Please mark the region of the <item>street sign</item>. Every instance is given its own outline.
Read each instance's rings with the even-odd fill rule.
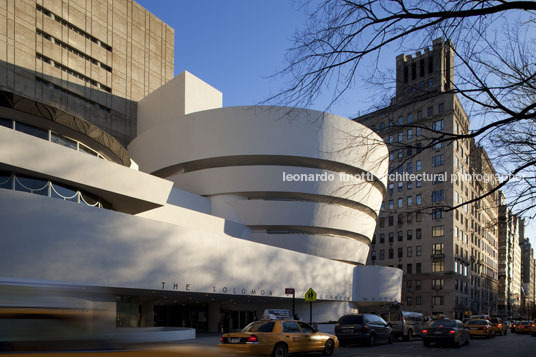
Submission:
[[[294,294],[295,293],[295,289],[293,288],[285,288],[285,294],[290,295],[290,294]]]
[[[308,302],[315,302],[317,299],[317,295],[315,291],[311,288],[309,288],[307,292],[305,294],[305,301]]]

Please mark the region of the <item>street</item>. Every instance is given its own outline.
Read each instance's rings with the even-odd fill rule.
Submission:
[[[361,357],[378,356],[384,357],[427,356],[451,356],[456,355],[457,357],[468,356],[474,357],[481,356],[509,356],[533,356],[536,349],[536,338],[529,335],[522,335],[509,333],[505,336],[498,336],[489,340],[479,338],[470,340],[470,344],[459,349],[448,346],[438,346],[424,347],[422,342],[419,338],[411,342],[401,342],[397,341],[392,344],[379,345],[371,347],[358,345],[341,347],[335,352],[334,356],[341,357],[350,357],[357,356]]]

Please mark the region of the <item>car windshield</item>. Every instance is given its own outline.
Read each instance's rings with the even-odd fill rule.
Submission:
[[[272,332],[275,324],[273,321],[256,321],[258,322],[253,322],[246,326],[242,331],[243,332]]]
[[[343,325],[349,325],[358,324],[362,324],[363,320],[363,316],[359,315],[345,315],[339,319],[338,324]]]
[[[443,321],[439,320],[440,321],[433,321],[430,326],[431,327],[439,328],[440,327],[445,327],[449,328],[452,327],[456,327],[456,322],[453,320],[447,320]]]
[[[486,325],[486,320],[471,320],[466,323],[469,325]]]

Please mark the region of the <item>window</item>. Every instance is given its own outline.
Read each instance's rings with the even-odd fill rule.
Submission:
[[[424,77],[425,73],[425,66],[424,59],[420,59],[419,67],[420,71],[420,77]]]
[[[422,214],[419,210],[417,213],[416,211],[416,222],[421,222],[422,220]]]
[[[442,213],[444,212],[440,209],[434,209],[432,212],[432,217],[434,220],[438,220],[442,218]]]
[[[444,156],[442,155],[432,156],[432,167],[443,166],[444,162]]]
[[[384,233],[380,233],[380,244],[384,244],[385,242],[385,235]]]
[[[429,74],[433,73],[433,57],[431,53],[428,59],[428,72]]]
[[[389,160],[392,161],[394,160],[395,156],[393,152],[392,151],[389,155]]]
[[[394,252],[392,248],[391,247],[388,251],[388,257],[389,259],[393,259],[394,257]]]
[[[420,137],[422,132],[422,129],[420,127],[416,127],[418,128],[415,128],[415,135],[418,137]]]
[[[399,117],[398,117],[397,121],[397,125],[401,126],[402,124],[403,126],[403,117],[401,116]]]
[[[444,121],[442,118],[441,120],[435,121],[432,124],[432,130],[438,131],[442,131],[444,128]]]
[[[394,232],[389,232],[388,235],[389,243],[392,243],[394,240]]]
[[[383,131],[385,129],[385,125],[384,122],[381,122],[380,125],[380,131]]]
[[[397,257],[399,258],[403,258],[403,248],[401,247],[400,246],[397,250]]]
[[[416,231],[416,239],[419,240],[422,238],[422,232],[420,228],[417,228]]]
[[[408,129],[407,132],[407,138],[408,140],[412,139],[413,135],[413,131],[412,129]]]
[[[413,148],[410,146],[409,145],[406,149],[406,154],[408,157],[412,155],[413,153]]]
[[[394,141],[394,136],[393,135],[389,135],[389,143],[393,143]]]
[[[406,280],[406,285],[407,289],[411,289],[412,287],[412,280]]]
[[[432,254],[435,255],[443,254],[443,243],[436,243],[432,245]]]
[[[418,110],[420,111],[417,111],[417,120],[423,119],[422,118],[422,110]],[[418,134],[417,136],[419,136]]]
[[[444,103],[440,103],[439,105],[438,103],[438,111],[439,113],[443,113],[444,111]]]
[[[415,290],[419,291],[420,290],[422,289],[422,280],[415,280]],[[420,273],[419,269],[417,269],[416,273]],[[418,268],[420,265],[420,263],[417,263]]]
[[[394,199],[393,201],[392,199],[388,201],[388,208],[390,209],[394,209]]]
[[[389,120],[389,127],[394,127],[394,122],[391,120]]]
[[[385,259],[385,252],[384,250],[380,250],[380,258],[378,259],[383,260]]]
[[[416,205],[418,205],[418,206],[422,204],[422,196],[421,194],[417,194],[416,197]],[[420,182],[419,180],[418,182]]]
[[[412,252],[413,254],[412,248],[413,247],[407,247],[407,257],[412,257]]]
[[[402,225],[403,223],[403,214],[398,214],[397,219],[397,223],[398,225]]]
[[[421,296],[416,296],[415,299],[415,305],[416,305],[420,306],[422,303]]]
[[[388,219],[388,224],[389,226],[393,226],[394,222],[394,220],[393,216],[389,216]]]
[[[403,132],[399,132],[398,135],[398,142],[403,142]]]
[[[443,272],[444,270],[444,260],[437,260],[432,262],[432,272]]]
[[[398,198],[397,206],[398,208],[402,208],[403,206],[403,200],[402,198]],[[401,182],[400,182],[401,184],[403,183]]]
[[[389,183],[388,188],[388,192],[389,194],[393,194],[394,189],[394,185],[393,183]]]
[[[427,116],[429,117],[433,116],[433,107],[431,106],[427,108]]]
[[[432,236],[435,237],[440,237],[444,235],[444,227],[442,226],[436,226],[432,227]]]
[[[401,181],[402,182],[398,182],[397,187],[398,192],[402,192],[403,190],[403,182]]]
[[[385,227],[385,217],[380,217],[380,227],[383,227],[381,228]]]
[[[421,143],[417,143],[415,147],[416,147],[416,153],[418,153],[422,152],[422,145]]]
[[[287,321],[283,322],[283,332],[286,333],[300,333],[300,330],[296,322],[294,321]]]
[[[416,67],[416,62],[413,62],[411,65],[412,70],[411,75],[411,79],[414,80],[416,79],[417,70]]]
[[[432,148],[438,150],[436,149],[440,149],[443,148],[444,144],[443,142],[439,142],[435,144],[432,147]]]
[[[422,246],[416,246],[416,256],[422,256]]]
[[[408,196],[407,199],[407,207],[411,207],[412,205],[412,196]]]
[[[49,140],[49,131],[44,129],[43,129],[33,126],[19,122],[15,121],[15,130],[30,135],[46,140]]]
[[[398,239],[398,241],[403,241],[403,233],[402,231],[398,231],[397,233]]]
[[[403,150],[404,149],[399,149],[397,152],[397,157],[400,159],[402,159],[404,155]]]
[[[444,190],[437,190],[432,192],[432,202],[439,202],[444,200]]]
[[[428,82],[428,86],[429,88],[433,87],[433,80],[431,77]]]
[[[416,163],[416,171],[421,171],[422,169],[422,162],[421,160],[417,160]]]
[[[413,164],[412,162],[408,162],[406,167],[406,171],[409,173],[412,173],[413,171]]]
[[[412,121],[412,114],[411,113],[407,115],[407,123],[411,123]]]
[[[413,182],[411,181],[407,181],[407,190],[411,190],[413,187]]]
[[[413,274],[412,265],[413,264],[407,264],[407,274]]]
[[[444,303],[444,297],[442,296],[433,296],[432,299],[432,305],[443,305]]]
[[[416,273],[419,274],[422,272],[422,267],[421,263],[416,263]],[[416,282],[416,289],[417,287],[417,280]],[[420,290],[420,285],[419,283],[419,289],[417,290]]]

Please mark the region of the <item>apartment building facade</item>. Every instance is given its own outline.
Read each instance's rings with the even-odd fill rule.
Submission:
[[[402,308],[431,315],[443,314],[449,317],[461,318],[472,313],[495,313],[497,309],[498,279],[498,229],[492,224],[498,220],[497,195],[493,194],[482,200],[451,209],[478,197],[494,184],[493,180],[486,183],[474,179],[486,174],[491,177],[494,172],[493,166],[483,149],[470,140],[444,141],[443,133],[465,134],[469,129],[469,120],[456,94],[451,92],[454,75],[454,59],[452,43],[437,38],[431,49],[427,48],[413,56],[399,55],[396,59],[396,95],[389,107],[354,119],[379,133],[389,147],[390,163],[388,189],[379,218],[368,264],[397,267],[404,270]]]
[[[513,317],[519,316],[522,298],[521,293],[521,271],[522,267],[521,254],[521,248],[520,244],[525,240],[524,233],[525,220],[520,217],[512,213],[510,209],[505,204],[499,205],[499,286],[498,309],[500,314]],[[504,202],[504,197],[500,199]]]
[[[521,309],[520,313],[521,317],[528,319],[533,319],[536,315],[536,261],[534,258],[534,251],[528,238],[521,241],[522,259],[522,264],[521,273],[522,279],[521,300]]]

